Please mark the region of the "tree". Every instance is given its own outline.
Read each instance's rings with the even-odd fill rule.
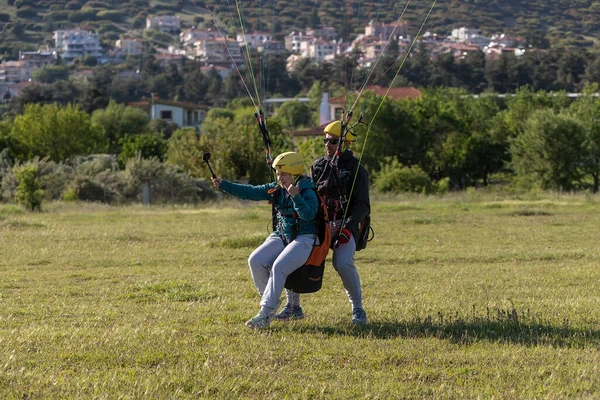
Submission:
[[[304,58],[297,64],[292,74],[293,77],[298,80],[301,86],[302,90],[309,90],[316,80],[317,82],[321,76],[319,72],[318,66],[311,60],[307,58]]]
[[[11,104],[13,110],[17,113],[22,114],[27,104],[42,104],[49,103],[53,102],[53,96],[51,91],[49,87],[42,85],[38,83],[32,83],[24,88],[20,96],[13,97]]]
[[[513,92],[515,88],[510,80],[510,73],[511,65],[514,65],[514,56],[510,56],[503,52],[500,57],[496,60],[486,63],[485,75],[488,83],[488,87],[494,91],[500,93],[509,93]]]
[[[568,113],[578,120],[583,126],[585,138],[584,143],[585,152],[584,156],[583,171],[587,174],[591,175],[593,180],[593,193],[598,192],[600,181],[600,102],[595,95],[598,90],[598,84],[594,83],[585,87],[583,96],[575,101],[568,110]]]
[[[84,65],[89,67],[93,67],[97,65],[98,63],[98,58],[92,55],[87,55],[89,56],[84,57],[83,62]]]
[[[47,83],[53,83],[57,81],[69,79],[69,67],[65,67],[64,65],[52,65],[39,69],[33,73],[33,79],[38,82]]]
[[[14,171],[18,184],[15,194],[15,202],[24,206],[31,211],[41,211],[41,205],[43,200],[44,192],[41,184],[39,180],[37,167],[34,165],[24,165],[26,166],[15,167]]]
[[[106,142],[103,129],[97,126],[93,126],[89,115],[81,110],[79,106],[70,104],[65,107],[54,104],[43,105],[37,104],[26,105],[24,114],[15,117],[12,128],[11,136],[17,143],[21,159],[29,160],[35,157],[46,157],[55,162],[64,161],[75,155],[91,154],[104,151],[106,147]]]
[[[527,120],[524,131],[511,142],[510,149],[512,157],[512,164],[516,173],[526,181],[540,186],[545,189],[563,189],[568,190],[574,188],[581,178],[581,172],[580,167],[583,163],[584,145],[585,136],[582,124],[573,118],[564,114],[557,114],[551,110],[545,109],[534,111]]]
[[[436,87],[444,86],[449,87],[457,87],[457,79],[458,71],[456,62],[453,54],[449,53],[440,54],[434,58],[433,62],[430,64],[429,77],[429,82],[431,86]]]
[[[400,52],[399,45],[397,40],[391,40],[386,48],[380,64],[375,75],[379,77],[377,84],[381,86],[389,86],[396,74],[398,68],[400,64],[396,64],[400,56]]]
[[[365,92],[354,109],[363,111],[365,116],[363,122],[371,125],[359,124],[354,129],[354,133],[358,137],[357,142],[353,144],[353,149],[357,152],[363,152],[363,164],[371,171],[377,171],[381,166],[380,161],[385,157],[396,157],[403,165],[411,165],[419,162],[418,149],[418,138],[414,128],[415,120],[410,100],[394,101],[388,97],[379,97],[370,92]],[[354,116],[351,120],[352,126],[357,121],[358,116]],[[349,98],[347,103],[352,104],[355,99]]]
[[[281,105],[277,110],[274,116],[279,119],[283,128],[288,130],[312,126],[312,114],[308,105],[299,101],[288,101]]]
[[[464,58],[459,61],[457,71],[457,78],[460,83],[460,86],[473,93],[480,93],[485,90],[485,73],[484,75],[486,61],[485,58],[485,54],[480,50],[473,52],[469,52]]]
[[[313,8],[312,13],[311,11],[310,21],[309,23],[311,28],[315,29],[319,27],[321,23],[320,19],[318,15],[318,11],[317,8]]]
[[[201,176],[208,177],[209,173],[203,164],[203,153],[210,150],[209,138],[205,135],[199,135],[193,128],[182,128],[175,131],[172,136],[168,141],[166,156],[166,160],[170,164],[176,165],[180,167],[185,171],[194,176]]]
[[[286,69],[286,59],[287,55],[281,54],[266,57],[265,64],[268,72],[265,84],[265,89],[268,94],[280,94],[284,96],[295,96],[300,90],[300,84],[297,79],[289,75]]]
[[[244,97],[246,94],[245,88],[242,84],[240,77],[237,74],[231,73],[223,80],[223,94],[226,99],[235,99],[240,97]]]
[[[207,81],[200,69],[200,64],[195,62],[186,62],[183,71],[183,80],[185,83],[182,88],[182,100],[197,103],[204,102],[207,89]]]
[[[142,110],[126,106],[111,100],[107,108],[103,110],[96,110],[92,115],[91,120],[94,125],[102,128],[105,133],[109,148],[108,149],[109,153],[117,154],[121,152],[121,147],[120,140],[127,135],[134,135],[146,132],[148,128],[149,118],[147,114]]]
[[[222,78],[214,68],[209,71],[207,76],[208,84],[206,94],[206,98],[210,100],[213,105],[221,106],[223,102],[221,101],[222,93],[222,88],[223,84],[222,82]]]
[[[203,151],[210,151],[213,155],[213,165],[216,171],[222,176],[231,178],[248,177],[251,184],[265,183],[270,178],[271,172],[265,161],[265,152],[262,137],[256,124],[253,107],[249,107],[235,109],[233,119],[222,115],[209,113],[208,119],[202,125],[204,146]],[[271,120],[268,127],[272,143],[271,150],[273,157],[282,151],[289,151],[292,147],[291,139],[282,132],[281,125],[275,120]],[[209,176],[207,171],[203,170],[204,176]]]
[[[164,120],[159,118],[151,121],[148,125],[149,130],[158,134],[162,137],[166,139],[171,138],[174,133],[178,128],[178,125],[174,122]]]
[[[546,92],[542,91],[534,92],[528,86],[520,89],[516,92],[515,96],[510,98],[507,104],[507,109],[504,113],[504,123],[508,130],[510,137],[516,137],[524,131],[525,127],[525,123],[530,115],[535,111],[540,109],[551,108],[553,101],[552,96]]]
[[[167,141],[154,133],[141,133],[143,134],[131,135],[126,135],[120,142],[122,150],[119,156],[120,161],[125,164],[128,159],[138,155],[143,158],[151,158],[155,157],[161,161],[163,161],[167,148]]]

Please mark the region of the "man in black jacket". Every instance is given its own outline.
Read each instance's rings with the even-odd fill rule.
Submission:
[[[363,224],[370,213],[370,205],[368,181],[368,173],[348,147],[356,138],[351,132],[347,132],[343,144],[339,147],[344,150],[338,156],[337,163],[333,162],[339,144],[341,129],[341,121],[333,121],[324,130],[325,136],[324,140],[326,155],[315,161],[311,167],[311,176],[318,192],[324,199],[327,206],[333,240],[332,246],[333,252],[333,265],[341,278],[352,306],[352,322],[356,324],[367,324],[367,316],[362,305],[362,294],[359,275],[354,263],[354,256],[360,241],[361,234],[365,228]],[[304,317],[300,302],[300,295],[291,291],[287,291],[287,303],[284,308],[275,318],[282,320],[300,319]]]

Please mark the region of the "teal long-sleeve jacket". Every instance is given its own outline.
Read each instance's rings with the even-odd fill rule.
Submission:
[[[294,196],[289,196],[286,190],[281,187],[275,182],[257,186],[251,185],[233,183],[223,179],[220,185],[220,189],[224,192],[241,199],[258,201],[266,200],[274,204],[277,212],[277,229],[273,232],[281,236],[283,235],[288,243],[293,240],[299,235],[312,234],[316,233],[317,222],[316,219],[319,203],[316,193],[314,189],[314,185],[310,178],[302,176],[297,184],[301,192]]]

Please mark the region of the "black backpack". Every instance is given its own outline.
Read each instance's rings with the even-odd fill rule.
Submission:
[[[316,235],[312,250],[305,264],[298,268],[287,277],[284,287],[298,293],[312,293],[317,292],[321,288],[323,280],[325,262],[331,243],[331,232],[325,203],[319,194],[315,191],[320,203],[319,209],[316,216],[317,222],[317,228]]]

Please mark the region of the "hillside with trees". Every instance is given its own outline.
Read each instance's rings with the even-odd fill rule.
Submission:
[[[600,33],[600,5],[592,0],[535,0],[526,2],[513,0],[494,0],[490,1],[470,0],[463,1],[446,0],[437,2],[425,28],[439,34],[448,35],[452,29],[461,26],[468,26],[481,29],[484,35],[504,33],[521,36],[539,48],[545,36],[551,45],[562,45],[588,46],[593,44],[592,38]],[[295,2],[276,0],[274,5],[270,2],[264,2],[261,9],[243,5],[244,16],[254,22],[253,28],[257,28],[259,14],[262,24],[269,24],[274,21],[275,31],[288,29],[292,27],[302,28],[308,26],[328,25],[336,27],[339,33],[349,31],[349,36],[355,35],[357,27],[369,20],[394,22],[408,3],[389,0],[374,2],[335,0]],[[417,32],[433,2],[427,1],[410,2],[403,20],[409,24],[411,33]],[[219,0],[209,0],[208,5],[217,8]],[[223,14],[228,14],[230,10],[221,10]]]
[[[79,26],[98,32],[104,45],[108,47],[124,32],[134,29],[142,29],[145,25],[145,18],[150,15],[178,14],[182,20],[182,29],[194,26],[208,27],[214,25],[206,5],[228,34],[240,30],[238,13],[233,2],[224,3],[218,0],[194,1],[127,0],[121,1],[49,0],[45,1],[23,0],[0,0],[0,54],[15,56],[19,50],[37,50],[40,44],[52,45],[52,32],[57,29]],[[437,2],[425,28],[439,34],[448,35],[453,28],[468,26],[481,29],[484,35],[504,33],[520,36],[535,47],[560,46],[591,47],[600,32],[600,4],[591,0],[537,0],[526,2],[512,0],[492,1],[470,0],[463,1],[446,0]],[[296,2],[274,0],[262,2],[239,3],[246,30],[265,30],[281,37],[291,30],[321,26],[334,26],[343,39],[352,39],[368,20],[391,22],[398,18],[407,3],[388,0],[372,2],[332,0]],[[410,3],[402,20],[409,24],[409,33],[416,34],[432,3],[423,1]],[[173,39],[168,36],[150,37],[163,46]]]

